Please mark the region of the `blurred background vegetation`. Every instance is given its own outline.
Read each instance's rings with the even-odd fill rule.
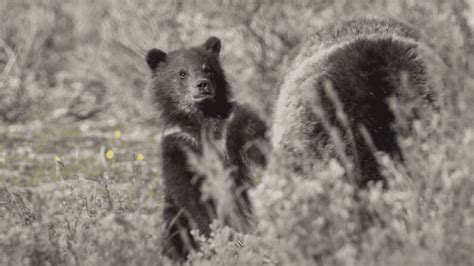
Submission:
[[[332,186],[316,193],[311,200],[299,199],[313,204],[312,213],[302,210],[274,211],[304,205],[298,201],[291,203],[284,196],[309,194],[295,192],[307,183],[300,185],[276,184],[270,189],[259,187],[256,203],[264,228],[259,228],[260,236],[238,235],[247,245],[239,249],[229,239],[237,237],[233,233],[216,225],[216,233],[211,240],[203,240],[203,252],[192,257],[195,263],[235,264],[254,263],[278,264],[311,262],[315,259],[328,264],[350,265],[411,264],[472,264],[474,202],[467,189],[472,187],[474,132],[474,36],[474,2],[466,0],[447,1],[381,0],[303,0],[299,1],[243,0],[136,1],[118,0],[1,0],[0,5],[0,184],[0,265],[32,264],[37,265],[85,264],[130,265],[169,263],[158,254],[161,229],[161,180],[159,176],[159,123],[155,109],[149,102],[147,87],[149,71],[143,59],[147,51],[155,47],[167,51],[199,44],[212,34],[222,39],[221,60],[237,99],[252,105],[271,123],[273,103],[286,70],[286,62],[313,29],[331,21],[362,15],[383,15],[402,19],[412,24],[433,41],[432,45],[448,67],[446,88],[447,110],[437,140],[443,144],[415,139],[410,146],[414,161],[425,167],[417,172],[432,177],[433,187],[425,184],[409,192],[423,197],[419,202],[393,200],[387,196],[373,209],[398,210],[384,217],[405,222],[409,232],[400,229],[400,223],[389,229],[380,228],[366,234],[356,248],[345,244],[359,230],[352,227],[353,217],[343,212],[355,207],[344,188]],[[432,222],[428,230],[421,220],[409,220],[400,206],[414,206]],[[340,212],[320,209],[324,199],[335,203]],[[333,222],[333,227],[313,227],[319,216]],[[338,176],[338,167],[333,164],[321,175]],[[395,235],[385,243],[372,235]],[[275,240],[274,233],[285,240],[284,244]],[[294,234],[296,226],[302,230]],[[452,199],[445,205],[444,198]],[[342,231],[339,235],[330,230]]]
[[[461,57],[454,58],[456,67],[467,67],[471,54],[473,43],[469,19],[473,16],[467,4],[461,0],[450,3],[443,1],[386,1],[362,0],[354,2],[348,1],[254,1],[250,0],[238,1],[114,1],[4,0],[0,6],[1,32],[0,53],[1,74],[0,114],[3,121],[12,122],[48,117],[53,120],[65,114],[77,119],[96,118],[101,115],[124,121],[146,120],[151,117],[150,110],[142,108],[143,102],[147,100],[145,90],[149,73],[143,58],[149,49],[155,47],[168,51],[199,44],[211,35],[219,36],[223,42],[222,61],[239,100],[251,103],[267,116],[271,114],[272,103],[278,91],[278,84],[287,57],[303,38],[311,34],[311,29],[338,18],[364,14],[390,15],[423,26],[422,30],[436,40],[436,45],[448,54],[450,49],[455,49]]]

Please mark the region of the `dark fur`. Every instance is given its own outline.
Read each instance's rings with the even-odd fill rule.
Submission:
[[[315,102],[309,95],[317,96],[320,100],[317,107],[324,111],[331,126],[339,129],[345,144],[346,152],[360,171],[356,176],[356,183],[363,188],[369,181],[385,181],[372,150],[360,130],[361,126],[366,128],[376,149],[387,153],[396,161],[402,162],[403,155],[397,142],[397,132],[394,128],[395,117],[388,103],[389,97],[395,97],[402,103],[409,101],[412,96],[425,102],[427,106],[434,106],[425,63],[421,52],[424,47],[417,32],[403,23],[389,19],[359,19],[332,24],[317,31],[301,49],[283,83],[278,101],[273,131],[274,136],[273,143],[276,153],[281,160],[291,162],[292,169],[300,169],[299,161],[315,161],[327,147],[329,136],[319,117],[315,114],[312,106]],[[329,81],[343,106],[343,110],[347,116],[350,129],[355,143],[351,143],[348,133],[336,115],[336,108],[324,89]],[[414,95],[407,95],[401,88],[401,74],[406,74],[408,84]]]
[[[160,110],[166,127],[161,141],[163,174],[165,186],[165,198],[164,219],[166,223],[164,250],[165,254],[176,259],[185,259],[190,250],[198,247],[189,232],[194,227],[207,236],[210,232],[209,226],[212,220],[218,218],[213,200],[201,201],[201,184],[206,177],[194,172],[189,165],[190,154],[202,155],[204,143],[209,142],[217,147],[219,142],[225,143],[223,151],[216,149],[221,154],[225,164],[235,170],[232,174],[238,217],[242,218],[242,223],[250,223],[251,205],[246,191],[252,185],[248,159],[265,164],[264,154],[253,148],[251,143],[259,139],[265,139],[266,125],[253,111],[246,107],[230,101],[232,95],[223,70],[219,62],[220,40],[212,36],[203,45],[166,53],[157,49],[149,50],[146,60],[152,72],[152,88],[155,100]],[[208,88],[215,94],[198,102],[190,96],[201,95],[198,84],[201,79],[209,82]],[[185,78],[179,77],[183,69],[186,74]],[[211,69],[206,71],[204,65]]]

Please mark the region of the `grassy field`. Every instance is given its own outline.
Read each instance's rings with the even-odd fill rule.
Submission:
[[[332,20],[365,14],[393,16],[407,21],[433,40],[431,45],[438,52],[447,68],[437,76],[443,84],[445,101],[442,111],[429,125],[429,132],[415,120],[416,135],[399,139],[407,158],[407,167],[395,166],[381,154],[381,160],[391,181],[390,190],[384,192],[379,186],[360,193],[358,202],[353,199],[354,189],[344,180],[344,170],[338,162],[329,158],[317,166],[314,176],[296,178],[277,171],[257,174],[258,186],[251,191],[258,222],[253,233],[241,234],[215,223],[210,239],[200,238],[201,250],[190,255],[188,264],[197,265],[435,265],[474,265],[474,42],[473,31],[474,3],[467,1],[411,1],[407,0],[313,1],[235,1],[231,0],[181,1],[3,0],[0,4],[0,265],[168,265],[173,263],[160,255],[161,247],[163,188],[160,172],[159,143],[161,125],[154,107],[149,101],[147,86],[149,72],[143,58],[148,49],[156,47],[166,51],[202,43],[210,35],[220,36],[223,45],[221,59],[237,99],[253,106],[271,124],[272,110],[287,58],[312,29]],[[361,222],[360,208],[368,211],[378,219],[367,229]]]

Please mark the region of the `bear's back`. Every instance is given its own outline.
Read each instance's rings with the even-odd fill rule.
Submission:
[[[422,38],[417,30],[402,22],[391,18],[360,18],[358,19],[339,21],[317,29],[303,41],[299,48],[299,52],[292,61],[292,67],[301,63],[302,60],[332,46],[352,41],[356,39],[373,36],[382,37],[391,37],[407,39],[414,41],[418,41]]]
[[[395,117],[387,102],[388,97],[395,96],[403,101],[409,97],[399,90],[403,74],[407,74],[407,81],[417,97],[429,94],[426,67],[423,54],[427,47],[419,41],[420,37],[416,30],[398,21],[389,19],[358,19],[331,24],[315,32],[301,48],[300,53],[295,57],[289,71],[283,81],[277,102],[272,130],[272,143],[276,154],[285,159],[303,158],[313,160],[320,154],[329,140],[322,118],[316,114],[319,110],[323,112],[331,127],[342,129],[341,121],[336,116],[336,110],[325,90],[329,83],[341,103],[358,146],[367,149],[365,141],[361,139],[359,127],[363,126],[368,129],[377,149],[390,153],[398,152],[395,134],[391,127]],[[376,160],[364,150],[365,162]],[[343,131],[342,140],[348,142],[348,135]]]

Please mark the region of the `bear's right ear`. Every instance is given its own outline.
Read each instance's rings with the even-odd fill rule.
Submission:
[[[146,61],[151,70],[155,70],[161,62],[165,61],[167,54],[164,52],[158,49],[152,49],[150,50],[149,50],[146,56]]]

